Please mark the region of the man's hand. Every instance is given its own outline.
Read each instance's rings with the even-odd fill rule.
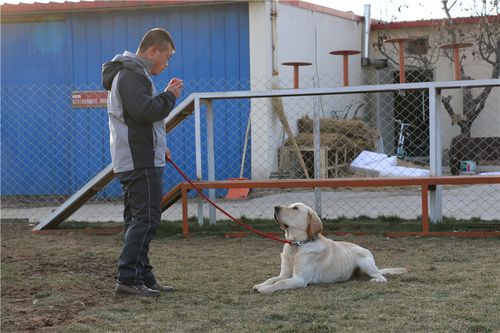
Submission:
[[[182,80],[178,78],[175,78],[171,79],[168,85],[165,90],[165,91],[169,91],[172,93],[178,98],[181,94],[184,84]]]
[[[165,156],[167,161],[170,160],[171,160],[171,152],[167,147],[165,151]]]

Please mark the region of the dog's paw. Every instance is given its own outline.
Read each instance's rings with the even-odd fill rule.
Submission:
[[[383,277],[380,278],[373,278],[369,281],[371,282],[380,283],[384,283],[388,281]]]
[[[256,291],[258,291],[259,288],[263,286],[262,282],[261,284],[257,284],[253,286],[253,289]]]
[[[256,291],[262,294],[266,294],[271,293],[274,291],[272,287],[270,286],[260,286],[260,287],[256,289]]]

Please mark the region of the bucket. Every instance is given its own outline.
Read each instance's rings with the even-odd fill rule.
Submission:
[[[476,162],[474,161],[469,160],[465,161],[460,161],[460,173],[463,174],[467,175],[468,174],[475,174],[476,172]]]
[[[242,199],[247,198],[250,191],[250,188],[229,188],[227,193],[226,195],[226,199]],[[246,178],[230,178],[227,180],[249,180]]]

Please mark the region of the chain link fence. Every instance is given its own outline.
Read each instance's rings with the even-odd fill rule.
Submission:
[[[214,124],[215,179],[292,179],[315,178],[429,176],[429,95],[424,89],[404,92],[391,92],[321,96],[220,100],[213,103]],[[101,90],[99,85],[59,86],[1,86],[1,134],[2,142],[1,181],[2,219],[27,219],[36,223],[48,215],[110,163],[108,119],[106,108],[73,108],[71,102],[72,92]],[[450,175],[500,172],[500,88],[494,87],[442,91],[441,137],[443,149],[443,174]],[[391,188],[335,189],[321,191],[322,218],[371,216],[388,216],[409,219],[416,219],[421,215],[420,190],[416,187]],[[500,189],[498,185],[446,186],[443,191],[443,216],[461,219],[500,220]],[[234,215],[252,218],[272,218],[273,206],[301,202],[314,207],[314,191],[287,190],[254,190],[238,199],[232,199],[227,190],[216,191],[217,202]],[[121,189],[116,179],[68,219],[79,221],[122,221]],[[177,164],[192,178],[196,178],[194,117],[189,117],[168,134],[167,143]],[[263,90],[292,87],[292,77],[284,77],[279,83],[262,80],[188,81],[182,99],[193,92],[244,90]],[[399,82],[398,72],[387,69],[369,72],[358,82],[351,78],[351,85],[367,85]],[[323,87],[342,86],[341,77],[316,76],[300,78],[300,87]],[[208,179],[207,162],[207,125],[206,107],[202,107],[201,124],[203,179]],[[164,187],[166,192],[183,180],[173,168],[167,165],[164,175]],[[432,72],[409,70],[406,75],[407,82],[433,82]],[[314,169],[314,117],[319,117],[319,168]],[[180,201],[162,214],[164,220],[181,220]],[[189,205],[191,215],[197,214],[197,200],[192,193]],[[204,215],[208,217],[208,206],[204,205]],[[158,90],[167,83],[156,83]]]

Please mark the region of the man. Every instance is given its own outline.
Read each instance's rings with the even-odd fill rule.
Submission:
[[[158,95],[151,79],[150,75],[159,75],[168,65],[168,61],[175,51],[173,39],[166,30],[157,28],[149,31],[145,34],[135,54],[127,51],[121,55],[116,55],[113,60],[102,65],[102,81],[104,89],[109,90],[107,103],[109,119],[110,137],[110,148],[114,172],[122,185],[124,200],[124,218],[125,226],[122,252],[118,262],[118,273],[114,293],[147,296],[158,296],[163,292],[173,291],[172,287],[162,285],[157,282],[148,258],[149,245],[161,220],[162,176],[165,163],[165,153],[170,154],[166,147],[164,121],[175,105],[176,99],[180,96],[183,86],[182,80],[174,78],[169,83],[165,90]]]

